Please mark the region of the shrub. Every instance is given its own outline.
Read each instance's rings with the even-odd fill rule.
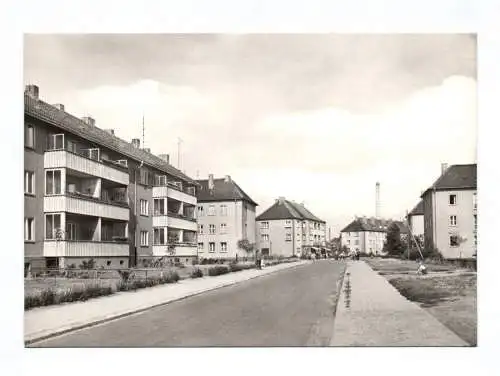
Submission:
[[[121,281],[127,282],[131,274],[131,271],[129,270],[118,270],[119,276],[120,274]]]
[[[231,263],[229,266],[230,272],[235,272],[239,271],[244,270],[244,267],[242,265],[235,263]]]
[[[191,273],[191,278],[196,279],[194,278],[199,278],[203,277],[203,273],[201,269],[199,268],[195,268]]]
[[[215,267],[210,267],[208,270],[208,275],[211,276],[216,276],[229,273],[230,269],[226,266],[213,266]]]

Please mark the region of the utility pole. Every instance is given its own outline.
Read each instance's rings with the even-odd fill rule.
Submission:
[[[180,169],[180,153],[181,143],[184,141],[180,138],[178,138],[178,161],[177,159],[178,165],[178,169]]]
[[[145,128],[144,115],[143,113],[142,122],[142,147],[145,148]]]

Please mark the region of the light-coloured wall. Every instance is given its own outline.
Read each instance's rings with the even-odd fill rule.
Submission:
[[[198,225],[203,225],[203,234],[198,233],[198,243],[203,243],[203,247],[198,249],[199,256],[205,258],[230,258],[251,256],[237,246],[239,240],[248,239],[251,243],[255,243],[255,208],[251,205],[242,201],[217,201],[213,202],[199,202],[197,206],[203,208],[203,216],[199,216],[198,208],[196,212]],[[221,205],[227,205],[227,215],[221,215]],[[209,242],[215,242],[215,252],[209,252]],[[227,242],[227,252],[221,252],[221,242]],[[215,208],[215,215],[208,215],[209,208],[212,204]],[[209,224],[215,225],[215,234],[209,234]],[[225,233],[221,233],[221,224],[226,224],[226,229]]]
[[[415,215],[409,216],[409,220],[411,227],[411,231],[414,236],[419,236],[424,234],[424,216],[423,214],[421,215]]]
[[[442,191],[432,192],[435,196],[435,245],[445,258],[453,259],[458,258],[471,258],[475,252],[474,237],[474,215],[476,212],[474,209],[474,194],[477,190],[457,190],[453,191]],[[453,247],[449,245],[451,235],[458,235],[466,240],[457,247]],[[449,195],[454,194],[458,197],[456,205],[449,205]],[[450,225],[450,215],[456,215],[457,219],[457,226]]]
[[[259,234],[257,246],[260,251],[263,249],[269,248],[269,256],[282,256],[289,257],[294,254],[294,244],[293,229],[296,225],[298,221],[290,219],[281,219],[279,220],[267,220],[257,221],[257,230]],[[269,241],[262,241],[262,234],[269,234]],[[269,222],[269,227],[267,230],[261,226],[263,222]],[[286,241],[286,235],[287,233],[291,234],[290,241]]]
[[[386,233],[382,232],[370,231],[366,231],[362,232],[341,232],[341,247],[346,246],[350,252],[357,250],[362,253],[366,253],[381,254],[386,237]],[[355,244],[357,240],[358,244]]]

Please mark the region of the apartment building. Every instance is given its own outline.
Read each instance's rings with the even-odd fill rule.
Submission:
[[[145,259],[163,256],[178,257],[196,257],[196,221],[194,215],[196,204],[196,182],[169,164],[166,155],[161,158],[140,147],[140,141],[136,139],[129,143],[115,136],[113,130],[104,130],[97,127],[93,118],[87,117],[80,119],[66,112],[62,104],[51,105],[39,99],[39,88],[35,85],[27,85],[24,96],[24,129],[25,143],[24,154],[25,268],[78,266],[85,260],[94,259],[97,266],[112,267],[127,267]],[[170,232],[178,235],[174,244],[167,243]]]
[[[241,257],[249,256],[245,250],[239,249],[238,241],[245,239],[251,243],[255,243],[255,216],[257,203],[250,198],[232,179],[229,175],[219,179],[215,179],[212,173],[207,180],[198,180],[199,188],[197,192],[198,247],[198,254],[200,258],[234,259],[236,256]]]
[[[280,256],[286,256],[284,257],[307,255],[313,253],[318,254],[326,254],[326,222],[320,219],[310,212],[303,204],[299,204],[292,201],[288,201],[283,197],[276,199],[274,204],[256,218],[257,224],[257,247],[263,255]]]
[[[383,253],[383,249],[387,234],[388,229],[392,223],[396,223],[400,230],[402,236],[402,240],[405,240],[408,235],[408,229],[403,222],[369,217],[356,217],[353,221],[346,226],[341,232],[341,246],[347,248],[349,252],[357,252],[369,254],[379,255]]]
[[[407,218],[409,227],[414,237],[420,237],[424,235],[424,204],[423,200],[419,200],[421,201],[408,213]]]
[[[425,246],[437,248],[445,258],[450,259],[473,258],[477,253],[477,164],[466,164],[462,165],[442,166],[441,176],[421,196],[424,207],[424,236]]]

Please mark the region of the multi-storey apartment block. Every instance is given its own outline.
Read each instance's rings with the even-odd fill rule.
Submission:
[[[238,241],[247,239],[250,243],[255,243],[255,214],[257,205],[228,175],[221,179],[215,179],[211,173],[208,180],[198,180],[199,186],[197,193],[198,246],[198,254],[200,258],[234,259],[237,255],[244,257],[249,256],[245,250],[239,249]]]
[[[196,182],[170,165],[166,157],[160,158],[141,148],[138,138],[129,143],[115,136],[113,130],[101,130],[90,117],[80,119],[64,111],[64,105],[51,105],[39,99],[38,86],[27,85],[24,97],[25,110],[24,124],[25,146],[24,150],[25,204],[25,267],[62,267],[73,264],[78,267],[84,260],[94,259],[97,266],[112,267],[126,267],[137,264],[138,260],[162,256],[189,257],[196,256],[196,222],[194,216],[196,204]],[[175,240],[169,241],[169,234],[176,234]]]
[[[270,255],[272,256],[281,255],[286,257],[306,255],[311,253],[320,254],[326,254],[326,222],[320,219],[313,214],[301,204],[286,200],[284,197],[279,197],[272,206],[257,217],[257,246],[263,255]]]
[[[468,164],[466,165],[454,165],[448,168],[443,168],[442,175],[421,196],[424,203],[424,231],[425,247],[433,247],[440,251],[444,258],[450,259],[471,258],[477,254],[477,164]]]
[[[424,232],[424,204],[422,199],[408,214],[407,217],[409,227],[413,236],[419,237],[423,236]]]
[[[375,218],[360,217],[355,219],[341,231],[341,247],[347,247],[349,252],[357,252],[378,255],[383,253],[383,247],[386,240],[387,230],[392,223],[396,223],[398,226],[403,239],[408,235],[408,230],[402,221],[394,221]]]

